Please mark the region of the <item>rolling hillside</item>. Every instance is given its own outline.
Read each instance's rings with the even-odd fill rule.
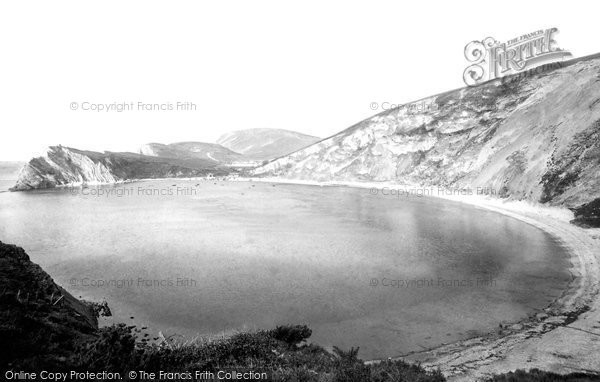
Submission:
[[[317,142],[320,138],[282,129],[248,129],[231,132],[223,135],[217,140],[218,144],[244,155],[246,159],[260,161],[274,159],[291,153]]]

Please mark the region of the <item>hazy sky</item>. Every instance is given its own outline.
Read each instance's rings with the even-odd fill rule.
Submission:
[[[371,102],[403,103],[462,86],[462,75],[467,63],[463,55],[465,43],[491,36],[502,41],[544,28],[558,27],[557,44],[577,57],[600,52],[597,29],[600,6],[597,1],[338,1],[162,1],[4,1],[0,3],[0,160],[24,160],[42,152],[45,146],[57,144],[100,151],[134,151],[145,142],[213,141],[223,133],[238,129],[265,127],[291,129],[324,138],[382,110],[372,110]],[[138,102],[153,104],[192,102],[198,107],[195,111],[137,111]],[[119,112],[84,111],[82,106],[134,102],[134,110]]]

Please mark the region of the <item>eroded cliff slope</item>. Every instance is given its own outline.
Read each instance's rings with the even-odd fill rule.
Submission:
[[[525,76],[516,76],[456,90],[425,99],[413,104],[384,112],[361,122],[338,134],[254,170],[255,175],[322,181],[385,181],[405,185],[430,186],[465,189],[485,188],[499,197],[531,200],[554,205],[563,205],[597,219],[597,212],[591,212],[592,202],[600,197],[600,58],[596,56],[568,63],[557,69]]]
[[[132,179],[204,176],[209,173],[214,175],[225,174],[224,170],[216,167],[213,160],[200,161],[196,160],[192,162],[175,158],[162,158],[130,153],[121,153],[84,151],[60,146],[51,146],[45,156],[35,158],[25,165],[19,174],[18,180],[12,190],[25,190],[41,188],[48,188],[65,185],[112,183]]]

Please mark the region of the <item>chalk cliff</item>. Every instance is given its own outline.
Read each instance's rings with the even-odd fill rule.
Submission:
[[[598,223],[598,200],[600,193],[600,57],[592,56],[563,64],[559,68],[506,78],[448,92],[375,115],[331,137],[255,169],[253,175],[322,181],[382,181],[408,185],[454,188],[486,188],[501,198],[525,199],[553,205],[563,205],[576,210],[582,224]]]
[[[35,158],[29,161],[21,170],[16,183],[12,190],[14,191],[54,187],[62,185],[69,185],[113,183],[130,179],[203,176],[209,173],[214,175],[225,174],[224,170],[217,168],[214,161],[209,160],[203,161],[196,160],[192,163],[175,158],[162,158],[130,153],[117,153],[109,152],[101,153],[90,151],[86,151],[60,146],[51,146],[45,156]]]

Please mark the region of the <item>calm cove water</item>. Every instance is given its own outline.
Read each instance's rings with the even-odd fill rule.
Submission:
[[[190,181],[177,179],[84,189],[66,189],[0,194],[0,241],[18,244],[59,283],[76,296],[108,301],[117,320],[188,336],[214,334],[240,329],[271,328],[278,324],[307,323],[313,330],[312,342],[344,348],[360,346],[360,356],[365,359],[393,356],[492,331],[502,322],[517,321],[546,306],[565,289],[570,279],[567,253],[547,234],[514,218],[453,202],[425,197],[396,198],[370,194],[369,190],[340,187],[323,187],[245,182]]]

